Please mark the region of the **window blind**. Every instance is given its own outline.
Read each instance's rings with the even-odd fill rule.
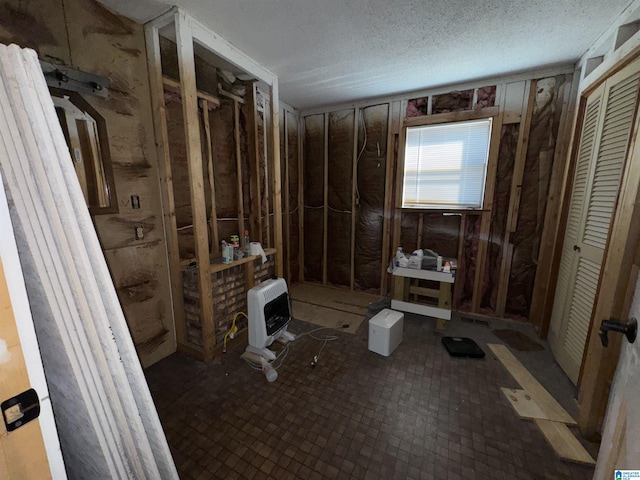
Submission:
[[[463,209],[477,209],[482,208],[492,122],[491,118],[485,119],[407,128],[405,155],[403,192],[403,208]]]

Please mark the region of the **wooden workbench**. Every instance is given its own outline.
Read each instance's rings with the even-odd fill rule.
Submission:
[[[455,280],[455,273],[397,267],[393,271],[394,278],[393,295],[391,305],[392,309],[407,312],[433,317],[437,318],[437,329],[441,331],[445,329],[447,321],[451,319],[451,288]],[[438,299],[438,307],[434,306],[409,302],[410,294]],[[433,289],[410,285],[411,278],[439,282],[439,289]]]

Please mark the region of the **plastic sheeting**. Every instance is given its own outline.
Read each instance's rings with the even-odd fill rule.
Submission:
[[[320,114],[306,117],[305,124],[304,159],[305,157],[304,179],[304,279],[310,281],[322,281],[323,272],[324,192],[324,115]]]
[[[351,261],[352,186],[353,168],[354,109],[329,113],[328,134],[329,138],[328,147],[328,238],[327,281],[339,285],[350,285]]]
[[[360,153],[357,168],[357,186],[359,202],[356,219],[355,264],[355,282],[359,289],[379,289],[381,276],[381,260],[384,211],[385,185],[388,124],[388,103],[361,109],[361,119],[359,123],[358,146]]]

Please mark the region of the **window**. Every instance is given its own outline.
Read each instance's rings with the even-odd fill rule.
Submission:
[[[482,209],[492,122],[490,118],[486,119],[423,126],[407,127],[406,136],[402,208],[454,209]]]

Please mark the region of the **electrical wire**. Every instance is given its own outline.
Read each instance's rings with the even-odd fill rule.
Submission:
[[[339,328],[344,328],[344,326],[336,328],[332,327],[320,327],[297,335],[293,341],[286,344],[282,350],[271,363],[271,364],[275,370],[280,368],[289,352],[291,344],[306,336],[308,336],[315,340],[323,342],[318,352],[314,357],[312,364],[313,367],[317,363],[324,348],[329,341],[334,341],[338,339],[338,336],[334,335],[326,335],[322,337],[317,336],[313,333],[323,330],[335,330]],[[245,358],[245,361],[249,367],[260,372],[262,369],[262,365],[257,364]]]

